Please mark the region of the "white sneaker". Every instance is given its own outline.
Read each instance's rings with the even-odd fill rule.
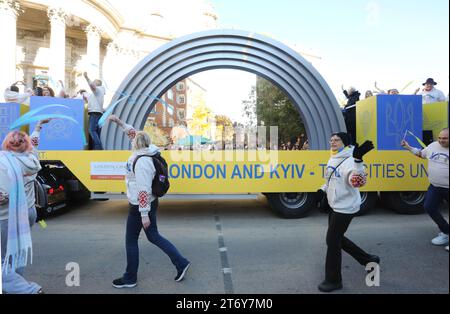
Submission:
[[[449,238],[448,234],[445,234],[441,232],[441,233],[437,234],[439,235],[431,241],[433,245],[440,246],[447,245],[449,242]]]
[[[445,248],[448,253],[449,250],[449,246],[445,246],[447,247]]]

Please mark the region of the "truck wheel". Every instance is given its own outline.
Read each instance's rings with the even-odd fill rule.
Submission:
[[[423,206],[425,198],[426,192],[421,192],[413,191],[411,192],[387,192],[381,193],[381,198],[383,202],[387,207],[400,214],[407,215],[415,215],[424,213],[424,209]]]
[[[51,209],[49,206],[46,191],[44,187],[40,182],[36,180],[34,184],[35,186],[36,207],[37,213],[37,219],[40,220],[48,217],[49,211],[49,209],[51,213]]]
[[[357,215],[358,216],[362,216],[366,214],[375,208],[377,199],[378,197],[378,193],[374,192],[360,192],[361,196],[361,205],[360,210]]]
[[[89,201],[91,197],[91,193],[90,192],[80,181],[76,180],[67,180],[66,183],[67,183],[68,191],[68,196],[69,200],[76,204],[81,204],[85,203]]]
[[[266,195],[269,203],[272,209],[280,216],[284,218],[291,219],[296,219],[305,217],[311,209],[315,208],[314,199],[314,193],[272,193]]]

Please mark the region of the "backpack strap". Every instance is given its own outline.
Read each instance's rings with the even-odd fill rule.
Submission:
[[[134,160],[133,165],[133,173],[135,173],[135,168],[138,161],[140,159],[144,157],[149,157],[153,159],[154,156],[148,155],[139,155],[141,156],[136,156],[138,157]]]
[[[348,157],[344,159],[333,171],[328,179],[327,186],[328,186],[330,182],[332,177],[337,170],[346,160],[350,158],[351,157]]]

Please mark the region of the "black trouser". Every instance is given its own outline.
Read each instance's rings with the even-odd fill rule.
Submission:
[[[352,220],[355,216],[353,215],[337,213],[331,210],[329,217],[329,224],[326,241],[328,247],[326,259],[326,281],[333,283],[340,283],[342,280],[341,270],[342,262],[342,249],[358,261],[361,265],[366,266],[371,260],[371,256],[360,248],[350,240],[344,236]]]

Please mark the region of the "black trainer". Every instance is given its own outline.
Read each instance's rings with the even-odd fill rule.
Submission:
[[[375,255],[370,255],[370,262],[368,263],[372,262],[378,264],[380,264],[381,261],[379,256]]]
[[[114,285],[112,286],[118,289],[129,288],[133,288],[137,286],[137,283],[134,283],[128,284],[123,281],[123,278],[119,278],[119,279],[114,280],[112,284]]]
[[[336,290],[340,290],[344,288],[343,287],[342,282],[338,283],[332,283],[325,280],[325,281],[321,283],[318,287],[318,288],[321,292],[325,292],[328,293]]]
[[[174,280],[177,282],[179,282],[183,280],[185,275],[191,264],[192,263],[188,263],[182,270],[178,271],[177,275]]]
[[[380,265],[381,260],[379,256],[374,255],[370,255],[370,259],[368,263],[366,263],[366,268],[369,263],[376,263],[379,267]],[[371,268],[373,269],[371,269],[365,271],[369,274],[375,269]]]

